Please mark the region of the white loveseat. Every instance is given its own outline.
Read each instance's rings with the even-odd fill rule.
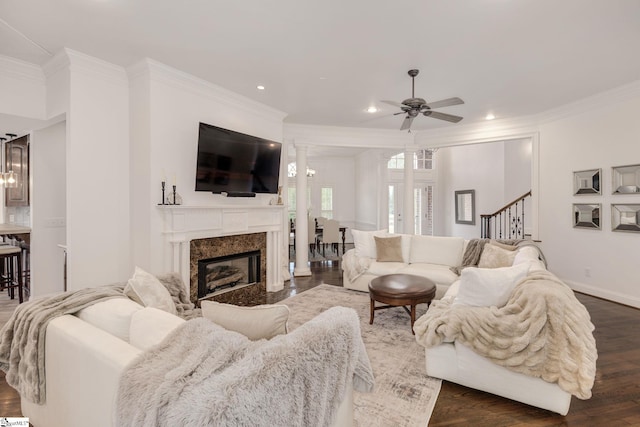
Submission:
[[[383,275],[400,273],[417,275],[431,279],[436,285],[436,294],[435,299],[440,299],[449,287],[459,277],[450,268],[460,266],[466,246],[466,241],[459,237],[444,237],[398,234],[389,234],[384,230],[370,232],[364,231],[352,230],[355,247],[346,252],[343,258],[343,284],[345,288],[368,292],[368,285],[373,278]],[[401,241],[401,257],[394,261],[379,261],[378,252],[376,248],[376,237],[382,238],[399,237]]]
[[[46,386],[46,404],[39,405],[23,398],[21,402],[23,415],[29,417],[31,424],[37,427],[55,427],[114,426],[116,394],[118,389],[120,376],[126,366],[149,348],[159,343],[170,333],[186,321],[179,317],[153,307],[144,307],[126,298],[115,298],[97,303],[80,311],[75,315],[63,315],[49,322],[46,332],[45,350]],[[348,386],[333,426],[351,426],[353,419],[352,384],[348,381]]]

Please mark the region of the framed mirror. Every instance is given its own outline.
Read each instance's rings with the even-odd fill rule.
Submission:
[[[462,190],[458,191],[455,191],[455,223],[462,224],[475,225],[475,190]]]
[[[574,172],[574,195],[601,194],[601,169],[594,169],[588,170]]]
[[[600,221],[601,204],[573,204],[573,224],[574,228],[582,228],[599,229],[601,228]]]
[[[640,204],[612,204],[611,208],[612,214],[612,231],[640,232]]]
[[[629,194],[640,193],[640,165],[630,165],[626,166],[619,166],[611,168],[613,172],[612,177],[612,184],[613,194]]]

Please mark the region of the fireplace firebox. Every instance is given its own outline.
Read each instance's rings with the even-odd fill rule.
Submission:
[[[260,250],[198,260],[198,300],[214,296],[228,291],[242,288],[248,286],[257,284],[260,280]]]

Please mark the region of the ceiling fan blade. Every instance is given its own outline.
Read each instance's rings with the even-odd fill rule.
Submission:
[[[414,120],[415,116],[414,117],[410,116],[407,116],[403,122],[401,126],[400,130],[405,130],[410,128],[413,120]]]
[[[427,105],[430,108],[438,108],[456,105],[464,104],[463,100],[457,97],[452,97],[454,98],[450,98],[438,101],[432,102],[428,102]]]
[[[448,121],[453,123],[457,123],[463,119],[463,117],[453,115],[439,112],[435,111],[428,110],[428,111],[423,112],[424,115],[430,117],[442,120]]]
[[[393,101],[385,100],[381,100],[381,102],[398,107],[403,108],[403,107],[406,108],[407,106],[401,103]]]

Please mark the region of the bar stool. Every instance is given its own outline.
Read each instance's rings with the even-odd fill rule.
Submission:
[[[23,302],[22,258],[22,249],[16,246],[2,245],[0,248],[0,261],[4,269],[4,274],[0,278],[0,290],[8,289],[11,300],[15,298],[15,290],[17,287],[19,303]]]

